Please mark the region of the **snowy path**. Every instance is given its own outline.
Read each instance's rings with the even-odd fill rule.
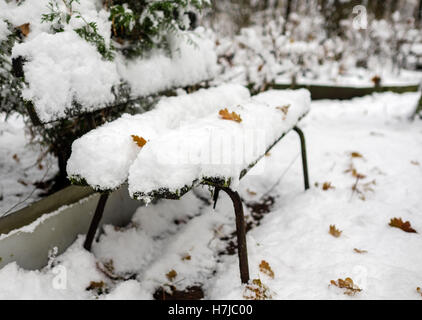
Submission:
[[[313,187],[304,193],[299,154],[299,142],[294,133],[289,134],[241,183],[240,192],[246,204],[256,201],[281,178],[281,182],[271,190],[275,202],[260,224],[247,234],[251,279],[260,278],[274,299],[422,299],[415,289],[422,286],[422,201],[420,194],[422,187],[422,121],[408,122],[407,117],[416,103],[418,94],[401,95],[386,93],[343,102],[333,101],[314,102],[310,113],[301,125],[307,137],[310,175]],[[145,208],[139,208],[129,228],[118,230],[109,225],[94,248],[94,255],[83,251],[81,238],[49,267],[37,272],[23,270],[11,263],[0,271],[0,298],[94,298],[151,299],[159,286],[167,288],[173,285],[180,290],[190,286],[201,285],[206,299],[242,299],[245,291],[239,280],[237,255],[220,254],[227,246],[234,228],[234,216],[230,202],[225,195],[221,196],[216,212],[191,192],[180,201],[163,201]],[[351,277],[362,291],[350,296],[344,294],[344,290],[331,285],[329,281]],[[389,226],[390,219],[396,217],[408,221],[418,233],[408,233]],[[57,290],[53,288],[59,267],[66,269],[67,290]],[[100,260],[113,274],[130,280],[112,280],[95,266]],[[91,281],[104,282],[101,287],[108,293],[99,295],[94,290],[86,291]],[[258,268],[262,260],[267,261],[274,273],[274,279],[264,274]],[[334,225],[343,233],[337,238],[328,233],[330,225]],[[209,197],[208,189],[195,190],[203,196]]]

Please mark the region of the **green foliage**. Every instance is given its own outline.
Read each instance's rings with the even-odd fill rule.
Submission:
[[[0,42],[0,112],[3,112],[7,115],[13,112],[24,113],[25,111],[24,102],[21,97],[22,79],[14,77],[12,73],[13,71],[13,66],[11,56],[12,49],[15,42],[20,40],[18,31],[14,29],[12,25],[6,21],[10,33],[6,39]]]
[[[110,7],[110,21],[112,21],[112,36],[115,41],[121,44],[119,48],[123,53],[127,57],[141,56],[153,48],[169,49],[168,35],[183,30],[189,29],[190,25],[189,15],[196,11],[200,11],[211,4],[206,0],[166,0],[160,1],[142,0],[138,1],[132,0],[127,1],[119,0],[110,0],[106,2]]]
[[[99,34],[96,22],[90,22],[85,19],[80,12],[73,7],[74,2],[80,4],[80,0],[62,0],[66,11],[62,10],[59,5],[58,0],[50,0],[48,6],[49,12],[45,14],[42,14],[41,21],[44,23],[50,23],[52,31],[57,33],[64,31],[65,25],[69,24],[71,18],[80,19],[84,22],[83,26],[74,30],[78,35],[86,41],[96,46],[98,51],[103,57],[105,59],[110,61],[114,59],[113,49],[114,50],[112,45],[108,46],[103,36]]]

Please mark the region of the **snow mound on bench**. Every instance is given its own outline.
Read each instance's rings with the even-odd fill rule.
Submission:
[[[160,100],[154,110],[142,114],[132,115],[125,114],[120,118],[104,125],[75,140],[72,146],[72,153],[67,165],[67,172],[70,177],[83,180],[94,188],[102,190],[117,188],[127,180],[129,168],[141,149],[133,141],[131,135],[141,136],[150,143],[154,139],[168,130],[177,128],[185,123],[196,122],[198,118],[205,116],[211,112],[215,113],[223,106],[230,106],[238,104],[250,97],[249,91],[245,87],[238,85],[223,85],[215,88],[202,89],[194,93],[175,97],[165,97]]]
[[[184,187],[189,187],[199,182],[203,179],[219,179],[235,187],[243,170],[253,166],[277,140],[294,127],[301,118],[308,112],[311,100],[310,94],[306,89],[294,91],[289,90],[283,91],[274,90],[260,94],[248,101],[228,110],[238,113],[243,121],[239,122],[220,119],[218,110],[196,122],[190,123],[170,131],[146,144],[136,158],[129,170],[129,191],[132,197],[139,198],[147,201],[157,193],[169,192],[180,196]]]

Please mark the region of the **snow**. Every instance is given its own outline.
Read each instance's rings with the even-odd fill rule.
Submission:
[[[72,154],[67,165],[67,172],[70,177],[81,178],[85,179],[88,184],[98,189],[115,189],[127,180],[129,168],[141,149],[133,141],[131,135],[141,136],[149,142],[167,130],[176,128],[185,123],[192,122],[212,112],[216,112],[223,106],[233,106],[249,98],[249,91],[244,87],[237,85],[223,85],[215,88],[202,89],[195,93],[173,97],[162,98],[153,110],[145,113],[133,116],[126,114],[117,120],[106,124],[92,131],[75,141],[72,146]]]
[[[239,123],[221,119],[217,111],[197,121],[168,132],[148,143],[139,154],[129,170],[129,191],[132,197],[138,198],[140,194],[148,200],[148,195],[162,188],[174,193],[186,186],[190,186],[195,182],[207,178],[222,178],[226,181],[232,181],[231,186],[236,187],[242,170],[258,160],[274,142],[296,125],[299,119],[308,112],[310,104],[310,94],[306,89],[294,91],[267,91],[229,110],[238,114],[243,120]],[[278,108],[289,106],[285,114]]]
[[[172,57],[168,57],[164,53],[157,50],[153,51],[150,58],[125,61],[118,59],[117,66],[118,72],[124,80],[130,85],[133,96],[145,96],[170,89],[180,87],[184,87],[204,81],[212,79],[215,75],[217,71],[216,66],[216,56],[211,33],[199,27],[194,33],[184,33],[172,37],[171,45]],[[187,43],[188,39],[194,43]]]
[[[422,185],[422,120],[408,121],[420,95],[416,93],[399,94],[383,93],[346,101],[312,101],[310,113],[300,122],[307,138],[308,158],[312,189],[304,192],[298,139],[295,133],[290,133],[260,161],[263,165],[260,172],[255,166],[240,183],[238,190],[243,200],[247,221],[253,221],[248,203],[261,202],[260,198],[270,194],[276,201],[258,226],[253,227],[247,234],[249,260],[251,279],[259,278],[270,290],[274,299],[421,299],[415,287],[422,287],[422,241],[421,237],[422,225],[420,189]],[[71,299],[152,299],[154,291],[159,287],[169,288],[172,284],[182,291],[186,286],[199,285],[204,289],[205,299],[242,299],[246,288],[240,284],[237,255],[222,254],[235,227],[232,204],[226,195],[221,194],[215,213],[210,204],[200,199],[211,197],[205,186],[195,189],[178,201],[163,200],[137,210],[130,225],[122,229],[106,226],[99,242],[93,243],[93,254],[82,249],[83,236],[79,238],[65,253],[53,259],[53,263],[39,271],[26,271],[12,263],[0,270],[0,298]],[[353,296],[344,295],[343,290],[330,285],[330,280],[351,277],[363,291]],[[413,234],[388,226],[390,219],[399,216],[410,223],[419,233]],[[113,260],[114,274],[129,280],[112,280],[96,267],[96,262],[105,264]],[[63,265],[67,275],[67,289],[55,290],[52,281]],[[101,295],[85,290],[92,281],[104,281],[110,292]],[[358,181],[357,187],[364,195],[351,191],[357,179],[345,171],[352,165],[366,177]],[[258,266],[262,260],[267,260],[275,275],[273,279],[260,272]],[[338,239],[328,233],[329,226],[334,224],[343,232]],[[324,191],[321,187],[323,182],[331,182],[335,189]],[[178,273],[172,282],[165,275],[173,269]],[[364,188],[365,184],[374,180],[373,191]],[[363,158],[351,158],[351,152],[359,152]],[[355,252],[354,248],[368,251],[361,254]]]

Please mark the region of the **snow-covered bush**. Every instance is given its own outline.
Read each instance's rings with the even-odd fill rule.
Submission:
[[[34,142],[45,144],[49,151],[58,157],[62,181],[66,180],[66,162],[70,154],[71,144],[75,139],[103,123],[117,118],[123,113],[141,112],[150,108],[153,101],[148,96],[179,87],[191,86],[213,77],[216,60],[210,33],[203,29],[191,30],[195,25],[195,15],[210,4],[208,0],[44,0],[35,1],[23,0],[18,1],[0,0],[0,112],[17,112],[23,114],[28,121]]]

